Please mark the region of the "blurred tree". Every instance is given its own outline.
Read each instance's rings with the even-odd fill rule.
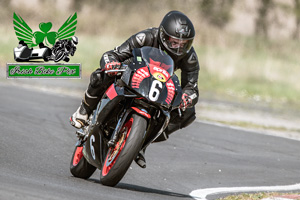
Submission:
[[[231,17],[231,10],[234,4],[235,0],[202,0],[200,4],[200,7],[201,11],[205,18],[211,24],[220,28],[222,28],[230,21]]]
[[[76,11],[80,11],[82,7],[82,3],[84,3],[80,0],[73,0],[72,7],[73,10]]]
[[[1,0],[0,3],[1,10],[0,13],[0,24],[4,24],[8,21],[6,20],[11,20],[12,14],[11,1],[9,0]]]
[[[1,6],[9,6],[10,4],[10,0],[1,0],[0,3]]]
[[[256,21],[256,30],[255,28],[256,35],[262,36],[266,38],[268,38],[268,29],[269,25],[268,20],[268,14],[272,8],[273,6],[273,1],[271,0],[257,0],[260,2],[260,6],[258,9],[258,17]]]
[[[91,2],[95,2],[96,5],[97,3],[99,7],[107,5],[116,6],[120,6],[129,7],[134,4],[138,3],[141,0],[100,0],[102,1],[96,0],[90,0]]]
[[[296,22],[296,26],[294,34],[294,39],[299,39],[300,31],[300,0],[294,0],[295,4],[295,10]]]

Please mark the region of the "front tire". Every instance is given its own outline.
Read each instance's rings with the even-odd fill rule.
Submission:
[[[59,50],[55,52],[56,54],[55,55],[54,62],[58,62],[62,60],[65,56],[65,53],[63,51]]]
[[[75,147],[75,149],[73,153],[70,165],[70,171],[74,177],[76,177],[86,179],[88,178],[95,172],[96,168],[97,167],[95,167],[87,162],[87,161],[84,157],[82,152],[83,148],[82,146],[78,146],[80,147]]]
[[[142,146],[143,139],[147,126],[147,121],[142,117],[138,115],[133,114],[124,125],[121,130],[123,133],[119,140],[114,148],[109,148],[102,168],[100,177],[100,181],[103,185],[110,186],[115,186],[123,177],[127,171],[135,157],[136,157]]]

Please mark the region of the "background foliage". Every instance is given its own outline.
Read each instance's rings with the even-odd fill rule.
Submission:
[[[202,96],[213,93],[222,97],[242,101],[252,101],[265,103],[271,106],[289,107],[300,109],[300,82],[299,78],[300,70],[300,0],[255,0],[251,1],[243,0],[147,0],[67,0],[63,1],[53,0],[1,0],[0,5],[1,9],[0,16],[0,66],[4,67],[6,62],[14,62],[12,50],[18,42],[13,30],[12,17],[14,12],[20,15],[34,31],[38,30],[38,23],[43,22],[53,22],[52,30],[56,31],[69,16],[77,11],[78,16],[78,22],[76,34],[79,38],[78,50],[71,61],[82,63],[84,75],[88,76],[98,65],[100,57],[104,52],[120,44],[133,34],[149,27],[157,27],[165,14],[171,10],[179,10],[185,13],[194,23],[196,30],[196,37],[194,41],[194,46],[197,52],[201,68],[199,78],[199,86]]]

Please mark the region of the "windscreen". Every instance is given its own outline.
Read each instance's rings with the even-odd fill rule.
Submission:
[[[150,73],[155,77],[159,79],[163,82],[165,82],[173,75],[174,71],[174,63],[171,57],[168,55],[163,51],[159,49],[151,47],[144,47],[142,48],[141,49],[142,57],[143,59],[149,67],[150,69]]]

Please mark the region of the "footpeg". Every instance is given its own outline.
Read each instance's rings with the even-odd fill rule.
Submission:
[[[76,136],[80,139],[84,139],[87,135],[83,129],[80,129],[76,131]]]
[[[116,140],[113,139],[111,140],[107,143],[109,149],[110,148],[114,148],[116,144]]]

